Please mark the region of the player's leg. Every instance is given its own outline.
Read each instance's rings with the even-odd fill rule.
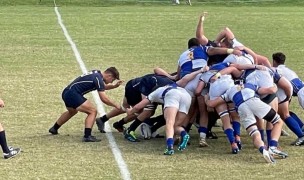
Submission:
[[[3,152],[3,156],[6,160],[7,159],[14,157],[19,154],[21,150],[20,148],[16,148],[10,147],[7,145],[7,143],[5,131],[1,123],[0,124],[0,144]]]
[[[83,141],[86,142],[99,142],[100,140],[95,138],[95,137],[91,135],[93,124],[94,126],[96,115],[97,115],[97,111],[96,109],[90,101],[86,100],[85,102],[78,107],[77,108],[76,110],[87,114],[87,116],[85,120],[85,125]]]

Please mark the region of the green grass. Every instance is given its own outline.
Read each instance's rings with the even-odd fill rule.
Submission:
[[[79,114],[60,129],[60,136],[48,136],[48,129],[65,109],[61,97],[61,91],[72,79],[81,73],[73,53],[58,24],[56,15],[50,1],[46,2],[51,6],[37,5],[35,1],[25,1],[26,6],[0,6],[0,70],[1,74],[0,97],[5,100],[6,106],[0,113],[0,120],[6,129],[9,144],[19,146],[23,149],[22,155],[10,160],[0,160],[1,168],[0,175],[2,179],[120,179],[120,173],[105,135],[98,133],[96,126],[92,133],[103,139],[101,143],[81,143],[85,115]],[[77,46],[88,69],[99,68],[103,70],[109,66],[115,66],[120,70],[122,79],[127,80],[152,72],[153,67],[159,66],[169,71],[175,71],[179,54],[186,49],[187,40],[194,36],[198,16],[203,11],[209,12],[205,25],[206,36],[213,39],[222,27],[228,26],[233,30],[239,40],[257,52],[271,58],[272,52],[283,51],[287,56],[287,64],[304,79],[302,68],[304,64],[301,58],[303,54],[302,41],[303,33],[302,28],[304,11],[303,7],[221,7],[209,5],[203,6],[195,5],[191,7],[185,6],[120,6],[110,7],[76,6],[78,1],[72,6],[63,6],[59,9],[67,29]],[[289,159],[281,160],[274,166],[267,165],[252,144],[250,138],[243,132],[244,150],[238,155],[231,155],[227,141],[220,128],[214,128],[221,138],[208,141],[211,147],[201,149],[196,146],[198,137],[195,129],[191,133],[192,143],[186,151],[170,157],[162,156],[166,141],[162,139],[130,143],[123,139],[121,134],[114,132],[114,136],[130,171],[132,179],[263,179],[284,179],[289,178],[302,179],[303,148],[289,146],[296,136],[282,137],[280,144],[290,155]],[[123,95],[123,87],[108,92],[109,97],[120,102]],[[303,118],[302,111],[294,100],[291,108]],[[98,1],[88,1],[92,5],[96,5]],[[112,123],[123,116],[120,116],[109,122]],[[12,1],[19,5],[23,1]],[[7,0],[0,3],[7,4]]]

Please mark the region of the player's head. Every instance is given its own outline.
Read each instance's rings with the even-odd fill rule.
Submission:
[[[188,40],[188,47],[189,49],[193,47],[199,46],[200,44],[197,38],[192,38]]]
[[[115,80],[119,80],[119,74],[118,70],[114,67],[110,67],[104,71],[103,76],[104,80],[106,84],[111,83]]]
[[[281,52],[277,52],[276,54],[275,52],[272,56],[273,62],[273,66],[276,67],[280,65],[285,63],[286,56]]]

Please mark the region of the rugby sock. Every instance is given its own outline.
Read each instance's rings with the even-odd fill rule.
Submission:
[[[181,134],[182,139],[187,133],[184,129],[184,131],[181,131],[180,136]]]
[[[224,132],[226,135],[230,143],[231,144],[235,142],[235,137],[234,136],[233,129],[229,129],[231,128],[224,130]]]
[[[152,126],[156,123],[160,121],[165,121],[164,116],[163,115],[159,115],[159,116],[146,119],[144,122],[149,125]]]
[[[166,123],[165,119],[161,119],[163,120],[158,121],[156,124],[151,127],[151,131],[152,133],[156,131],[158,130],[156,129],[158,129],[166,124]]]
[[[0,144],[3,151],[3,153],[9,153],[10,151],[8,148],[6,138],[5,131],[1,131],[0,134]]]
[[[137,127],[143,122],[141,121],[136,118],[132,124],[130,126],[128,130],[128,133],[132,131],[134,131],[138,128]]]
[[[191,128],[193,124],[194,123],[188,123],[188,124],[185,128],[186,132],[190,132]]]
[[[205,127],[199,127],[198,131],[200,136],[200,138],[206,138],[206,133],[207,135],[208,129]]]
[[[302,121],[294,112],[290,111],[289,112],[292,118],[294,118],[297,122],[299,124],[300,128],[303,128],[304,125]]]
[[[92,129],[90,128],[85,128],[84,131],[84,137],[87,138],[90,136],[91,136]]]
[[[294,118],[290,116],[291,117],[286,118],[284,122],[285,122],[285,123],[288,127],[290,130],[296,134],[298,138],[303,137],[303,133],[302,130],[297,122]]]
[[[110,119],[105,115],[101,117],[100,116],[100,120],[104,123],[108,121]]]
[[[259,129],[259,133],[260,131],[262,141],[264,142],[264,129]]]
[[[240,122],[234,121],[232,121],[232,125],[234,132],[234,136],[240,136],[241,132],[241,127]]]
[[[274,140],[270,140],[269,147],[272,148],[277,148],[278,144],[278,142]]]
[[[55,130],[57,130],[62,126],[60,125],[56,122],[53,127],[54,127]]]
[[[266,148],[264,146],[260,146],[262,147],[259,147],[259,152],[263,154],[263,150]]]
[[[266,130],[267,142],[268,146],[271,146],[269,145],[271,141],[271,130]]]
[[[167,138],[167,142],[166,140],[167,144],[167,148],[169,149],[173,149],[173,146],[174,142],[173,138]]]
[[[125,122],[123,117],[119,122],[118,120],[118,125],[122,126],[126,123]]]

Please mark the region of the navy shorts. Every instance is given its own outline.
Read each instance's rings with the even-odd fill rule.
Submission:
[[[74,108],[75,109],[85,102],[87,99],[80,94],[73,90],[68,89],[64,89],[64,91],[62,93],[62,98],[64,102],[66,107],[70,108]]]
[[[132,81],[130,81],[126,84],[125,89],[125,96],[127,100],[127,102],[130,106],[134,106],[140,102],[142,100],[141,93],[135,89],[134,89],[132,85]]]

